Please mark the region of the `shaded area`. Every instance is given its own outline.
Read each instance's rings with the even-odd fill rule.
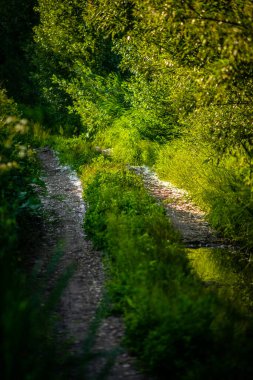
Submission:
[[[237,251],[235,249],[198,248],[200,249],[188,249],[187,254],[194,274],[198,276],[202,281],[204,286],[211,288],[218,294],[221,299],[232,301],[234,305],[244,313],[252,313],[253,309],[253,301],[252,297],[253,285],[252,279],[253,271],[251,258],[247,255]]]

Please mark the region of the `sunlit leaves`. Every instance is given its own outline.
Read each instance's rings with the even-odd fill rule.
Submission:
[[[134,125],[151,139],[155,136],[170,138],[185,130],[191,130],[197,122],[199,126],[199,134],[203,137],[203,141],[210,140],[217,154],[230,152],[235,146],[243,150],[246,142],[251,145],[251,125],[250,106],[253,90],[252,80],[253,68],[252,25],[253,5],[251,1],[227,0],[207,2],[203,0],[189,0],[185,1],[169,0],[127,0],[123,1],[105,0],[83,1],[78,0],[66,1],[39,0],[41,23],[36,30],[36,39],[41,52],[42,62],[41,78],[50,77],[50,86],[45,78],[43,88],[48,100],[68,107],[70,111],[79,114],[85,128],[93,131],[111,124],[129,106],[128,117],[132,118],[128,125]],[[111,83],[111,71],[116,72],[118,80],[122,83],[122,75],[125,82],[113,87]],[[48,61],[42,58],[46,51]]]

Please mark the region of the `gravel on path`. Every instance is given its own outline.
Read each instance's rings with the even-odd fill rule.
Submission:
[[[82,189],[81,184],[75,173],[68,167],[60,165],[59,161],[53,151],[47,148],[38,150],[38,156],[41,162],[43,173],[43,180],[46,185],[46,193],[40,195],[46,217],[44,222],[42,243],[38,258],[42,262],[49,261],[58,248],[63,252],[56,271],[61,274],[70,264],[74,264],[76,269],[61,297],[59,312],[59,325],[58,332],[59,336],[72,342],[71,347],[72,354],[80,354],[91,323],[94,319],[98,308],[103,298],[104,291],[105,273],[102,263],[101,253],[96,251],[85,235],[82,224],[86,206],[82,198]],[[132,380],[142,380],[147,379],[136,370],[134,364],[135,360],[121,347],[121,341],[124,334],[124,326],[120,317],[110,316],[103,319],[97,333],[94,350],[101,353],[105,352],[109,353],[114,350],[121,349],[106,379],[113,380],[127,379]],[[85,379],[95,380],[106,362],[105,355],[90,362],[88,371],[85,375]]]
[[[204,212],[190,200],[187,192],[174,186],[170,182],[166,182],[159,179],[157,175],[145,166],[130,166],[129,169],[142,176],[145,186],[154,197],[161,202],[167,214],[175,228],[181,235],[183,244],[189,248],[209,247],[222,248],[229,244],[214,231],[206,220]]]

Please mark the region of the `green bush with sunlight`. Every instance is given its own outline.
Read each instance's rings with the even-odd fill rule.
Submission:
[[[160,149],[155,166],[156,170],[161,177],[170,181],[177,186],[187,190],[194,201],[204,209],[211,224],[226,237],[239,243],[243,246],[252,249],[253,247],[253,225],[252,216],[253,212],[252,183],[251,175],[252,169],[252,163],[248,153],[239,146],[232,148],[230,144],[227,152],[219,155],[216,139],[212,139],[208,130],[201,124],[197,124],[190,132],[172,143],[168,143]],[[233,149],[233,155],[229,154],[231,149]]]

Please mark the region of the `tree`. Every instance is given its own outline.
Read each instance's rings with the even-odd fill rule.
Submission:
[[[30,59],[27,54],[28,47],[32,40],[32,29],[37,21],[37,18],[33,10],[36,2],[35,0],[10,0],[7,2],[3,0],[0,0],[0,12],[1,16],[0,21],[0,37],[1,41],[0,48],[0,85],[7,88],[10,94],[20,101],[27,101],[31,100],[32,85],[29,79]]]

